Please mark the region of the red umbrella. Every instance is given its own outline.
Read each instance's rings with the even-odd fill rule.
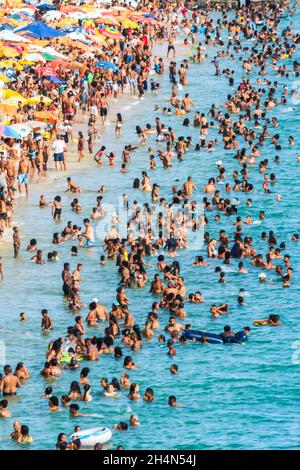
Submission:
[[[58,76],[55,71],[55,68],[54,68],[49,65],[48,65],[44,67],[39,67],[36,69],[39,73],[40,72],[45,76],[54,76],[58,77]]]

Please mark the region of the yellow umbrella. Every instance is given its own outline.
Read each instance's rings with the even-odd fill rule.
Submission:
[[[20,53],[13,48],[12,47],[4,46],[1,48],[0,49],[0,55],[7,58],[12,58],[16,57],[20,55]]]
[[[24,99],[19,99],[16,97],[12,96],[11,98],[8,98],[4,100],[2,100],[1,105],[13,108],[15,108],[17,107],[19,102],[24,103]]]
[[[68,18],[70,17],[64,18],[62,17],[59,21],[55,23],[55,26],[61,26],[70,25],[74,25],[78,23],[78,20],[74,18]]]
[[[0,113],[4,115],[13,115],[15,112],[15,107],[5,104],[1,103],[0,106]]]
[[[18,62],[16,62],[10,59],[8,59],[6,60],[0,61],[0,68],[12,68],[18,71],[22,70],[23,68],[23,66]]]
[[[37,104],[41,102],[41,101],[45,103],[47,105],[49,105],[52,101],[51,99],[42,95],[37,95],[32,97],[27,100],[26,99],[26,104]]]
[[[125,28],[136,29],[140,29],[139,25],[135,22],[127,18],[126,18],[122,20],[121,21],[121,25]]]
[[[23,104],[26,100],[21,94],[13,90],[9,89],[5,89],[2,93],[2,97],[1,104],[4,105],[12,107],[17,107],[19,102]]]
[[[5,89],[7,90],[3,90],[3,94],[2,95],[4,99],[7,99],[13,97],[17,98],[21,101],[22,100],[27,100],[21,94],[15,91],[10,89]]]
[[[0,80],[4,83],[8,83],[10,80],[8,77],[2,74],[0,74]]]

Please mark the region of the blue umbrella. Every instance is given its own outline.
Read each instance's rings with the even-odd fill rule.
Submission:
[[[37,10],[38,9],[51,10],[55,10],[58,8],[55,5],[46,3],[43,3],[36,5]]]
[[[157,17],[155,15],[151,14],[143,14],[142,16],[146,17],[147,18],[151,18],[157,20]]]
[[[6,125],[0,125],[0,136],[3,137],[8,138],[21,139],[21,138],[20,134],[11,127],[12,126]]]
[[[117,66],[113,63],[106,61],[100,61],[95,64],[97,68],[111,69],[111,70],[115,71],[115,72],[119,70]]]
[[[65,83],[64,81],[59,78],[55,76],[45,76],[46,79],[54,83],[62,84]]]
[[[35,21],[30,24],[24,27],[15,30],[13,31],[17,33],[20,32],[26,33],[26,35],[37,37],[41,39],[45,38],[49,38],[63,36],[66,34],[62,32],[45,24],[45,23],[39,21]]]

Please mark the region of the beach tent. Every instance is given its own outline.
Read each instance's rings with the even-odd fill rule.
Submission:
[[[19,28],[14,31],[16,33],[22,33],[31,36],[37,37],[41,39],[45,38],[49,38],[63,36],[66,34],[62,32],[45,24],[45,23],[39,21],[35,21],[30,24],[22,28]]]

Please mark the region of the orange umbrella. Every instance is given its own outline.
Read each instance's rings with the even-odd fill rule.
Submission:
[[[51,62],[51,67],[54,69],[60,66],[63,68],[69,69],[72,70],[77,69],[81,69],[83,66],[84,65],[80,63],[75,61],[71,62],[68,62],[60,60],[56,60]]]
[[[35,119],[38,121],[42,121],[46,122],[53,123],[57,122],[57,120],[53,115],[51,112],[45,111],[40,111],[35,113]]]
[[[65,5],[60,8],[61,13],[62,12],[76,12],[85,13],[85,10],[82,9],[75,6],[69,5]]]
[[[15,113],[16,109],[16,108],[7,104],[0,104],[0,113],[9,115],[13,115]]]
[[[102,16],[93,20],[97,24],[105,24],[110,25],[119,26],[119,21],[113,17],[109,16]]]

